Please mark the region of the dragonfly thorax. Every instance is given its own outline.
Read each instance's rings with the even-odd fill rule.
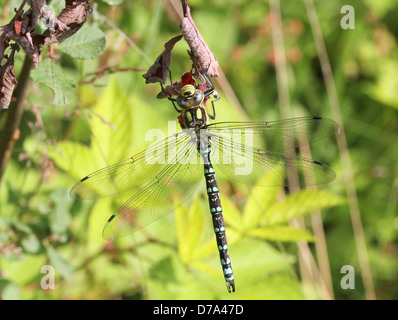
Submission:
[[[183,86],[179,95],[177,98],[177,104],[183,109],[187,109],[199,106],[203,101],[204,99],[204,94],[202,90],[197,89],[192,85],[187,85]]]
[[[205,109],[201,106],[196,106],[198,107],[194,107],[187,109],[182,110],[179,120],[181,127],[184,129],[192,128],[193,129],[200,129],[206,126],[207,117]]]

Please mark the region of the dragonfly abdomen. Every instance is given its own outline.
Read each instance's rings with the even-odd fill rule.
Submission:
[[[209,202],[210,209],[212,216],[213,225],[216,237],[217,246],[219,251],[221,265],[223,270],[224,277],[226,281],[228,291],[231,292],[231,287],[233,292],[235,291],[234,275],[233,274],[231,263],[228,252],[228,248],[223,217],[222,213],[222,209],[220,197],[214,170],[210,162],[204,164],[204,173],[206,182],[206,186]]]

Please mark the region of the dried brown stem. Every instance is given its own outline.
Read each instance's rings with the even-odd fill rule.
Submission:
[[[33,65],[32,61],[26,54],[23,67],[18,79],[19,84],[16,89],[8,111],[6,122],[0,140],[0,184],[4,173],[6,165],[11,155],[15,141],[19,138],[19,125],[23,113],[23,109],[29,87],[30,79],[30,71]]]
[[[131,72],[129,71],[139,72],[144,71],[143,69],[131,67],[121,68],[114,66],[109,66],[102,68],[98,71],[91,73],[87,74],[85,78],[80,81],[79,80],[79,84],[90,84],[94,83],[99,79],[107,75],[119,72]]]

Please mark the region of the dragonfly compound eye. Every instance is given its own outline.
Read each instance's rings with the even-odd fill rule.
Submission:
[[[181,90],[180,94],[177,98],[177,102],[180,107],[186,109],[190,108],[195,107],[201,104],[204,98],[204,94],[201,90],[195,89],[194,85],[185,85]]]
[[[200,90],[197,89],[194,94],[192,98],[192,102],[193,106],[197,106],[201,104],[203,102],[204,98],[204,93]]]
[[[183,109],[189,109],[191,106],[191,100],[188,99],[181,95],[180,94],[177,98],[177,104]]]

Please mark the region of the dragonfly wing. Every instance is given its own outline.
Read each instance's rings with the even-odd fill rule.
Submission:
[[[291,149],[322,140],[332,135],[339,134],[339,125],[333,120],[327,118],[317,117],[302,117],[277,121],[261,122],[224,122],[211,124],[207,127],[210,133],[226,139],[234,139],[234,141],[247,144],[257,148],[272,151],[282,151]]]
[[[83,178],[74,185],[71,190],[71,195],[73,198],[94,199],[102,196],[113,195],[130,189],[146,182],[149,177],[153,177],[158,173],[170,162],[169,159],[175,159],[175,151],[190,140],[190,135],[185,131],[171,136],[150,146],[144,150],[129,158],[123,161],[106,167],[92,173]]]
[[[211,137],[212,147],[212,163],[231,179],[243,183],[250,185],[254,185],[262,180],[265,186],[301,186],[326,183],[334,180],[336,176],[334,171],[326,165],[320,162],[300,157],[292,156],[277,152],[266,151],[254,147],[229,140],[214,135]],[[269,175],[273,179],[258,180],[265,175]],[[298,179],[294,181],[287,179],[295,174]]]
[[[193,194],[199,183],[204,170],[200,164],[195,142],[189,142],[182,146],[177,152],[177,162],[167,165],[159,174],[119,208],[108,220],[103,230],[103,237],[108,240],[124,236],[136,231],[165,216],[174,211],[175,208],[185,202]]]

